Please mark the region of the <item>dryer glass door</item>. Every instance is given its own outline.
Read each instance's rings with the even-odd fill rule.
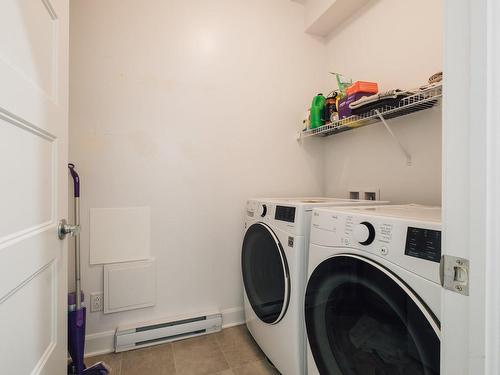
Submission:
[[[280,242],[269,226],[262,223],[257,223],[250,226],[245,235],[242,248],[242,270],[244,285],[247,297],[255,313],[259,319],[266,323],[274,324],[280,321],[286,312],[288,306],[289,298],[290,283],[288,266],[284,252]]]
[[[416,374],[434,375],[440,372],[440,330],[438,321],[415,295],[408,286],[385,268],[367,259],[352,255],[341,255],[330,258],[319,265],[309,279],[306,294],[305,310],[307,334],[309,343],[317,368],[322,375],[361,375],[372,374],[377,375]]]

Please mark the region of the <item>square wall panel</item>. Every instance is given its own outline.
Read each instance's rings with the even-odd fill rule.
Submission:
[[[150,207],[129,207],[127,208],[94,208],[90,209],[90,264],[102,264],[123,262],[148,259],[150,256]]]
[[[156,266],[154,258],[146,261],[130,262],[115,264],[109,264],[104,266],[104,314],[147,307],[154,306],[156,301]]]

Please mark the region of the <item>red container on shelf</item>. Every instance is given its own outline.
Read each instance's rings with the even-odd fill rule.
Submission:
[[[368,94],[374,94],[378,93],[378,84],[374,82],[358,81],[354,83],[346,89],[347,96],[349,96],[356,93],[361,92]]]

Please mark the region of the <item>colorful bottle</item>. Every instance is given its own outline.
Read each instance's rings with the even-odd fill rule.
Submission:
[[[324,115],[326,99],[321,92],[313,99],[310,111],[310,125],[311,129],[319,127],[325,124]]]
[[[334,117],[334,114],[338,113],[337,106],[337,97],[339,93],[337,92],[333,92],[326,98],[324,119],[326,123],[331,123]]]

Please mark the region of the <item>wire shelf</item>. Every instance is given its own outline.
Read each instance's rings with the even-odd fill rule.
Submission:
[[[422,90],[415,94],[404,98],[399,102],[397,106],[383,106],[369,111],[361,115],[355,115],[323,125],[314,129],[308,129],[301,132],[300,138],[315,136],[328,136],[371,124],[380,122],[381,118],[388,119],[404,116],[408,114],[434,107],[441,103],[442,91],[442,85],[437,86]]]

